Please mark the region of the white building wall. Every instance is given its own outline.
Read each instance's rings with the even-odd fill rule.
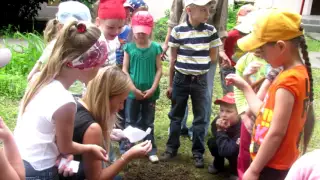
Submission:
[[[300,13],[300,11],[302,3],[303,0],[256,0],[255,6],[256,6],[259,8],[280,8],[287,9],[294,12],[299,13]],[[305,0],[305,4],[303,10],[303,15],[310,15],[310,14],[312,3],[313,0]]]

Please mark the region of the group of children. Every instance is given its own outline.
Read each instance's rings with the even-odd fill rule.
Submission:
[[[28,76],[29,85],[21,102],[17,124],[13,136],[0,118],[0,138],[4,143],[4,151],[0,150],[0,165],[6,164],[7,172],[0,175],[1,179],[119,179],[118,174],[127,163],[136,158],[147,156],[151,162],[158,162],[157,149],[154,137],[154,125],[156,101],[160,95],[159,83],[162,72],[161,61],[162,47],[151,39],[154,23],[152,15],[148,11],[147,5],[141,0],[118,1],[110,0],[99,0],[97,7],[97,16],[93,25],[91,21],[91,15],[89,9],[79,2],[71,1],[61,3],[56,18],[48,22],[45,32],[48,43],[42,56]],[[310,139],[315,120],[312,106],[313,98],[313,80],[301,22],[301,16],[294,13],[274,9],[263,11],[252,25],[244,17],[233,32],[243,35],[230,43],[244,52],[239,60],[233,56],[234,51],[228,54],[234,63],[235,74],[225,75],[226,83],[235,87],[234,92],[227,93],[221,98],[213,102],[220,107],[219,115],[211,123],[212,136],[206,144],[215,160],[209,167],[209,173],[218,173],[224,169],[224,158],[229,160],[232,175],[230,179],[286,179],[294,179],[299,168],[299,164],[293,166],[289,173],[290,168],[299,156],[299,145],[302,141],[304,154]],[[217,61],[218,47],[223,44],[215,27],[206,23],[212,4],[212,0],[185,0],[186,22],[176,26],[172,30],[169,42],[171,49],[169,83],[167,95],[171,100],[171,109],[169,113],[170,130],[165,152],[161,156],[160,160],[168,160],[176,156],[180,145],[179,137],[189,95],[191,99],[194,117],[193,124],[192,152],[196,167],[200,168],[204,167],[205,137],[210,100],[209,83],[206,77],[211,65]],[[152,130],[142,143],[135,145],[128,142],[119,129],[130,125],[145,130],[150,127]],[[110,165],[105,163],[110,160],[107,155],[113,150],[110,141],[120,141],[121,157]],[[86,89],[78,100],[67,90],[77,80],[83,82]],[[58,168],[57,164],[63,158],[80,161],[79,171],[75,174],[65,165]],[[318,151],[296,162],[305,163],[306,159],[318,154]],[[243,30],[243,25],[249,25],[250,30]],[[304,176],[299,170],[300,177]]]

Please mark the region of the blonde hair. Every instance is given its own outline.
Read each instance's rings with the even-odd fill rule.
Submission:
[[[59,31],[58,26],[59,23],[58,20],[54,19],[52,19],[48,21],[45,28],[43,32],[44,34],[44,39],[45,43],[48,43],[54,39],[55,39]]]
[[[86,26],[86,32],[82,33],[77,32],[77,27],[78,21],[74,20],[66,24],[63,28],[61,32],[58,36],[51,55],[48,61],[45,65],[39,76],[31,85],[26,91],[22,100],[21,112],[19,113],[24,113],[26,107],[34,96],[38,93],[38,91],[48,84],[55,78],[56,78],[64,67],[67,68],[65,65],[67,62],[73,60],[81,55],[85,52],[100,38],[101,32],[97,27],[90,23],[83,22]]]
[[[117,96],[130,91],[130,79],[121,69],[116,66],[107,66],[100,69],[98,73],[94,79],[90,81],[87,87],[87,90],[82,99],[85,104],[96,122],[100,125],[102,129],[105,142],[107,143],[105,148],[109,151],[110,139],[110,134],[116,122],[117,116],[111,114],[110,109],[110,97]]]

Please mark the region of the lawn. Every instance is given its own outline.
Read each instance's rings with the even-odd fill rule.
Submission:
[[[164,180],[181,179],[186,180],[197,179],[201,180],[218,179],[225,179],[227,173],[222,174],[215,176],[207,173],[208,164],[212,162],[213,159],[208,149],[205,151],[205,169],[198,169],[194,168],[193,163],[191,149],[191,141],[187,138],[181,137],[181,146],[179,150],[179,155],[173,161],[167,162],[161,162],[158,164],[152,164],[145,160],[138,160],[128,165],[125,171],[125,175],[126,179],[136,179],[147,180],[151,179],[155,180],[158,179]],[[155,136],[158,147],[158,152],[159,156],[165,149],[165,145],[168,137],[169,120],[167,115],[170,109],[170,101],[166,98],[165,93],[168,83],[168,63],[164,61],[163,65],[164,73],[160,83],[161,89],[161,95],[157,103],[155,126]],[[17,109],[19,102],[16,100],[11,100],[0,96],[0,116],[3,117],[8,126],[12,129],[14,128],[17,114]],[[310,145],[309,150],[320,148],[320,127],[319,122],[317,122],[313,137]],[[320,84],[315,83],[314,88],[315,100],[314,105],[317,119],[320,119],[320,103],[319,99],[320,91]],[[213,100],[214,98],[221,97],[222,93],[220,82],[217,69],[215,80]],[[314,82],[320,82],[320,69],[313,69]],[[218,110],[218,106],[212,106],[213,111],[211,120],[217,115]],[[192,119],[192,114],[191,112],[187,123],[191,125]],[[212,135],[209,133],[208,138]]]

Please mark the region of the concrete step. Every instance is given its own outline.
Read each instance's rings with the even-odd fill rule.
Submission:
[[[303,27],[306,32],[315,32],[320,33],[320,25],[310,24],[303,24]]]
[[[306,32],[320,32],[320,16],[316,16],[312,15],[313,16],[303,16],[302,20],[303,26]]]
[[[303,16],[302,19],[302,23],[307,24],[309,24],[320,25],[320,16],[312,15],[310,16]]]

